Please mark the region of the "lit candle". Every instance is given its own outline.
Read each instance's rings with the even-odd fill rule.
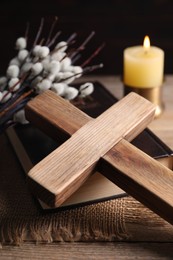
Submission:
[[[164,52],[163,50],[159,48],[154,46],[150,46],[150,41],[148,36],[146,36],[144,40],[144,42],[143,46],[135,46],[127,48],[124,51],[124,84],[129,87],[146,88],[160,87],[161,86],[163,82],[164,66]]]
[[[145,36],[143,46],[135,46],[124,49],[124,73],[123,77],[124,83],[124,93],[125,95],[132,91],[133,91],[148,99],[149,101],[153,102],[156,106],[156,110],[155,117],[159,116],[163,112],[164,106],[162,100],[161,89],[163,81],[164,71],[164,51],[156,46],[150,46],[150,40],[148,36]]]

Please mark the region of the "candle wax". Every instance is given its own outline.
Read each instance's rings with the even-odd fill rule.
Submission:
[[[153,46],[152,46],[147,50],[142,46],[135,46],[127,48],[124,51],[124,84],[131,87],[146,88],[150,88],[157,87],[161,86],[163,82],[164,64],[164,54],[163,50],[157,47]]]

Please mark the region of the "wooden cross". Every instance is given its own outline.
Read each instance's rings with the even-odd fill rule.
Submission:
[[[71,137],[65,142],[30,170],[28,174],[28,181],[31,189],[36,196],[52,207],[58,207],[74,192],[81,186],[84,182],[95,170],[97,165],[99,170],[102,174],[121,188],[172,224],[173,224],[173,172],[132,145],[130,141],[146,128],[153,118],[155,111],[155,106],[145,99],[135,93],[131,93],[115,104],[97,118],[93,119],[78,109],[69,102],[49,91],[46,91],[29,102],[26,108],[26,115],[27,119],[50,135],[56,138],[61,133],[64,138]]]

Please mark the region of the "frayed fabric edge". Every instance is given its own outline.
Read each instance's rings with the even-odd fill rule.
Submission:
[[[91,241],[89,242],[100,241],[121,241],[126,240],[130,237],[122,227],[118,227],[118,230],[110,228],[102,227],[105,225],[100,226],[95,223],[90,225],[82,225],[79,220],[77,225],[75,221],[70,220],[65,226],[62,222],[56,223],[50,223],[45,220],[38,222],[40,223],[33,223],[32,219],[29,224],[28,220],[27,223],[18,220],[15,224],[7,221],[4,222],[3,225],[1,223],[0,237],[0,241],[1,245],[6,244],[12,244],[18,246],[25,242],[45,243],[60,242],[84,242]]]

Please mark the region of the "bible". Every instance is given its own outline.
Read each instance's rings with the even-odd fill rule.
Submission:
[[[7,134],[11,143],[20,162],[26,173],[28,172],[30,168],[41,160],[61,144],[61,138],[55,141],[41,131],[29,124],[28,125],[18,126],[7,129]],[[79,206],[112,199],[117,197],[128,196],[125,192],[111,182],[99,173],[96,172],[60,207],[60,209],[66,207]],[[169,168],[172,169],[172,150],[167,146],[152,132],[148,129],[145,129],[142,133],[137,136],[132,142],[135,146],[162,163]],[[91,97],[83,102],[75,101],[74,105],[75,105],[92,117],[96,117],[117,101],[117,99],[106,90],[99,82],[94,82],[95,90]],[[41,206],[44,210],[49,210],[50,208],[40,201],[39,202]]]

